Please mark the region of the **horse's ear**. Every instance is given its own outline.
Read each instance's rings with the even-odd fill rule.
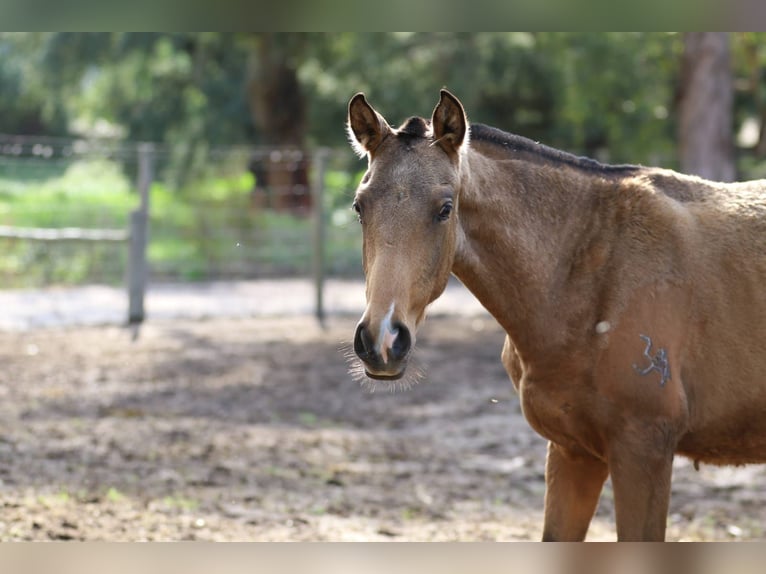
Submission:
[[[460,148],[466,139],[468,122],[462,105],[459,100],[446,89],[441,89],[440,100],[433,112],[431,121],[435,143],[441,147],[451,156],[457,156]]]
[[[363,93],[358,93],[350,100],[348,110],[348,122],[347,127],[351,144],[354,149],[361,158],[367,152],[373,153],[391,129],[386,121],[367,101]]]

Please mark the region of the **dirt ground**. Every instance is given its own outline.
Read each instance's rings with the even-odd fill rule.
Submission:
[[[503,336],[491,319],[430,317],[420,334],[417,352],[425,378],[407,392],[370,391],[349,377],[342,347],[352,334],[355,318],[334,318],[323,331],[310,317],[280,319],[221,319],[150,322],[133,341],[131,331],[118,327],[62,328],[0,334],[0,540],[187,540],[332,541],[535,540],[541,536],[545,442],[528,427],[499,359]],[[676,460],[668,540],[761,540],[766,517],[766,470],[763,466],[695,469],[687,460]],[[588,540],[614,540],[612,495],[608,483]]]

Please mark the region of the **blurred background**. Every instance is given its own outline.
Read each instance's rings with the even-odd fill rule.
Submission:
[[[361,232],[350,202],[367,164],[349,148],[344,125],[348,100],[361,90],[393,126],[413,115],[429,117],[444,86],[464,102],[469,118],[602,162],[660,165],[718,180],[766,177],[766,33],[1,33],[0,38],[0,510],[0,540],[539,540],[542,530],[546,442],[529,427],[499,359],[504,332],[456,280],[434,304],[418,335],[417,361],[424,380],[404,393],[366,392],[347,372],[355,323],[365,304],[361,260]],[[696,467],[680,456],[676,459],[667,537],[672,540],[755,540],[764,538],[766,467]],[[613,495],[608,481],[588,540],[614,540]],[[591,572],[614,570],[610,563],[588,562]]]
[[[766,91],[764,33],[130,33],[0,33],[0,287],[125,283],[129,262],[130,212],[141,207],[149,220],[147,256],[151,282],[304,277],[320,271],[331,276],[360,278],[360,231],[348,206],[364,166],[348,149],[344,127],[347,101],[359,90],[395,125],[411,115],[429,116],[441,87],[447,87],[463,101],[470,120],[496,126],[568,151],[608,162],[660,165],[721,180],[762,177],[766,172]],[[139,173],[143,168],[146,191],[142,205]]]

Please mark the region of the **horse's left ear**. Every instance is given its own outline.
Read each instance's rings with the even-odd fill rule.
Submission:
[[[451,157],[457,157],[460,147],[466,139],[468,122],[462,105],[459,100],[446,89],[441,89],[440,100],[433,112],[431,121],[435,143],[442,147]]]

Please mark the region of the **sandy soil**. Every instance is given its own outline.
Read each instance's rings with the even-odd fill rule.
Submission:
[[[528,427],[498,358],[503,336],[492,320],[480,318],[430,318],[420,335],[418,353],[426,379],[406,392],[369,392],[349,377],[341,346],[353,330],[354,318],[334,318],[324,331],[309,317],[154,321],[144,327],[136,341],[129,330],[118,327],[87,327],[34,330],[0,335],[0,540],[473,540],[536,540],[541,535],[545,442]],[[688,461],[677,459],[668,533],[669,540],[762,539],[766,515],[765,467],[694,469]],[[607,484],[589,540],[614,539],[612,492]]]

